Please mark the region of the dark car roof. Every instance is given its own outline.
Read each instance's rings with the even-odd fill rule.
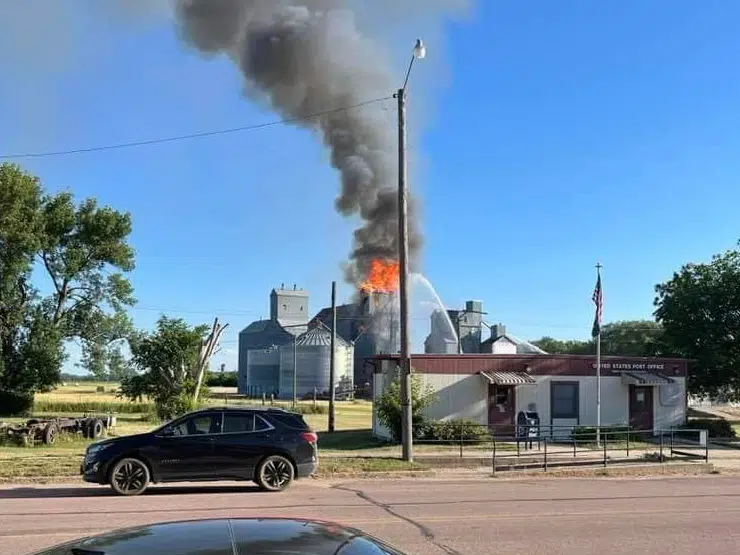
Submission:
[[[225,407],[212,406],[188,413],[188,415],[206,412],[242,412],[247,411],[270,412],[289,414],[299,414],[301,413],[294,412],[278,407],[252,406],[223,406]]]
[[[314,555],[403,555],[360,531],[332,523],[310,520],[275,518],[247,518],[243,519],[220,519],[174,522],[148,525],[116,531],[66,544],[40,552],[35,555],[88,555],[138,555],[146,553],[156,555],[275,555],[284,553]]]

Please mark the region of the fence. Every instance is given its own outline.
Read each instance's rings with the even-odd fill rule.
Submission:
[[[678,461],[709,461],[709,444],[707,430],[697,429],[640,430],[629,427],[600,428],[597,441],[596,428],[571,428],[551,426],[542,426],[523,430],[517,427],[496,428],[466,424],[457,426],[451,425],[434,438],[429,430],[416,439],[417,452],[420,457],[447,457],[454,456],[482,464],[487,460],[493,471],[521,469],[541,469],[545,471],[552,468],[571,466],[586,466],[618,464]]]

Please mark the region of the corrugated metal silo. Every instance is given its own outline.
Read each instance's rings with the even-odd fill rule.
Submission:
[[[297,337],[294,344],[283,345],[280,349],[280,397],[285,399],[293,397],[294,356],[297,361],[297,397],[301,398],[313,395],[314,391],[320,394],[329,392],[330,386],[331,333],[321,326],[317,326]],[[339,384],[352,384],[353,372],[353,346],[337,335],[335,346],[335,386]]]

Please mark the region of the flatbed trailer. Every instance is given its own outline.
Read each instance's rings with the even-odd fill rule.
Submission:
[[[60,433],[75,434],[82,434],[84,438],[95,439],[101,437],[109,430],[115,427],[117,418],[113,415],[93,415],[78,417],[37,417],[28,419],[25,423],[16,425],[0,423],[0,435],[10,438],[14,438],[18,443],[29,444],[41,443],[53,446]]]

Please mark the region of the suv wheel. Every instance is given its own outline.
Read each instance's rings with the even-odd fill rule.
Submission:
[[[141,460],[134,458],[125,458],[116,463],[112,469],[110,475],[110,484],[113,490],[120,495],[132,496],[142,494],[147,487],[150,481],[150,473],[146,464]]]
[[[256,481],[259,487],[266,491],[283,491],[291,484],[294,478],[294,469],[292,463],[285,457],[278,455],[272,455],[263,460],[257,470],[256,477]]]

